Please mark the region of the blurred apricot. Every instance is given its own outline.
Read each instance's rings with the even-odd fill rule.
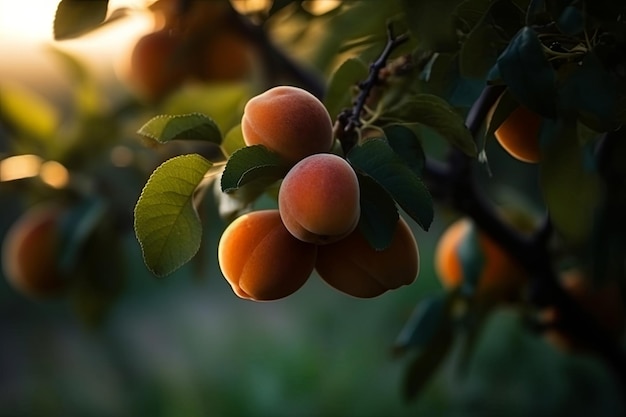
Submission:
[[[333,144],[333,125],[330,115],[320,100],[304,89],[288,86],[279,86],[270,89],[250,99],[245,106],[241,125],[245,143],[249,146],[257,144],[263,145],[282,156],[288,162],[293,164],[310,155],[329,151]]]
[[[306,157],[291,168],[283,180],[279,190],[278,199],[278,204],[280,215],[285,226],[295,237],[303,241],[318,244],[327,244],[344,238],[356,228],[360,215],[360,191],[357,177],[351,165],[344,159],[336,155],[328,153],[321,153]]]
[[[303,242],[292,236],[283,225],[278,210],[269,209],[257,211],[242,215],[229,224],[221,236],[218,246],[218,260],[222,273],[238,297],[259,301],[275,300],[288,296],[300,288],[308,279],[314,268],[317,251],[316,245]]]
[[[531,163],[537,163],[540,159],[540,149],[539,134],[542,121],[541,116],[525,107],[521,105],[514,110],[494,132],[495,137],[502,147],[513,157],[521,161]]]
[[[2,249],[2,265],[5,277],[11,286],[24,295],[35,298],[49,297],[61,294],[68,284],[66,279],[60,269],[59,262],[60,255],[59,251],[61,240],[60,222],[65,211],[63,207],[50,204],[46,204],[28,209],[11,225],[4,238]]]
[[[465,281],[477,282],[477,295],[493,300],[510,300],[518,298],[523,287],[527,280],[527,276],[525,272],[511,256],[492,239],[484,233],[480,233],[470,219],[462,218],[450,225],[440,237],[436,246],[434,264],[435,270],[443,286],[450,289],[460,287]]]
[[[244,79],[251,74],[254,64],[254,52],[251,43],[243,36],[232,30],[224,30],[216,32],[207,38],[206,42],[199,49],[198,64],[197,75],[199,79],[206,81],[235,81]]]
[[[316,264],[316,270],[322,279],[332,287],[344,293],[361,298],[370,298],[378,296],[386,292],[414,282],[419,272],[420,264],[418,245],[408,224],[401,217],[396,226],[390,246],[386,249],[377,251],[368,242],[358,228],[345,238],[329,245],[319,246]]]
[[[181,85],[189,73],[190,63],[190,56],[185,45],[184,38],[174,31],[163,29],[145,35],[139,39],[132,50],[129,67],[126,71],[122,69],[122,77],[125,77],[131,86],[140,97],[149,100],[155,100],[161,98]]]

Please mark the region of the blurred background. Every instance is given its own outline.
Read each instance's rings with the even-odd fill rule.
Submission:
[[[211,196],[202,207],[204,245],[193,261],[166,278],[155,278],[146,268],[133,229],[133,207],[150,173],[166,158],[191,151],[210,155],[212,151],[186,142],[151,148],[135,132],[153,116],[164,113],[203,112],[214,118],[225,132],[236,124],[246,99],[264,88],[268,74],[287,80],[304,76],[287,71],[284,75],[259,67],[253,51],[252,69],[235,78],[204,75],[157,93],[133,81],[127,67],[138,39],[161,28],[168,15],[168,1],[156,7],[150,1],[110,0],[109,11],[122,9],[121,17],[101,28],[69,40],[53,40],[53,23],[58,0],[0,0],[0,235],[5,240],[14,224],[35,209],[64,216],[52,239],[46,234],[34,238],[19,255],[3,253],[0,286],[0,416],[300,416],[517,415],[619,415],[625,408],[612,375],[599,360],[587,355],[571,355],[555,349],[539,336],[524,331],[518,312],[502,308],[487,324],[468,373],[457,379],[452,365],[444,365],[417,401],[404,402],[401,389],[408,362],[393,355],[394,342],[420,300],[443,292],[433,269],[432,257],[437,238],[456,214],[438,206],[435,221],[428,234],[411,222],[420,247],[421,273],[414,284],[366,301],[339,294],[313,275],[301,290],[283,300],[260,304],[236,298],[217,265],[217,241],[225,225]],[[267,24],[269,36],[286,54],[304,62],[310,77],[324,80],[346,56],[332,36],[321,37],[327,27],[344,29],[333,36],[357,39],[348,51],[374,57],[385,37],[379,20],[394,13],[394,4],[371,6],[378,2],[356,1],[337,9],[304,15],[285,5]],[[13,283],[6,275],[18,258],[22,268],[49,268],[49,255],[61,259],[60,280],[78,282],[71,290],[48,298]],[[483,174],[499,198],[518,198],[503,183],[528,192],[530,206],[536,201],[534,171],[493,151],[491,169],[501,174],[496,181]],[[432,152],[442,152],[442,145],[430,144]],[[375,42],[362,41],[375,32]]]

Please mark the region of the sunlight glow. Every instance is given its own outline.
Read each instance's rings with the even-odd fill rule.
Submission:
[[[42,164],[42,160],[39,156],[31,154],[26,154],[24,155],[20,155],[8,157],[0,161],[0,181],[10,181],[38,176]]]
[[[70,176],[68,170],[60,163],[56,161],[47,161],[41,165],[39,173],[41,180],[48,185],[54,188],[60,189],[65,187],[69,182]]]

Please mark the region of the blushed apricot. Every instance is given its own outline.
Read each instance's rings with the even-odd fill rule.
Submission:
[[[444,288],[457,288],[466,280],[479,283],[476,290],[478,295],[492,299],[507,300],[518,298],[523,286],[527,280],[527,275],[520,265],[502,248],[490,237],[478,231],[472,221],[466,218],[462,218],[450,225],[440,237],[436,246],[434,264],[435,270]]]
[[[360,193],[358,180],[352,167],[347,161],[337,155],[324,153],[308,156],[292,167],[283,180],[279,190],[278,199],[278,204],[280,215],[285,226],[294,236],[302,241],[319,244],[327,244],[338,240],[346,236],[356,228],[360,215]]]
[[[317,252],[316,246],[299,240],[292,236],[283,225],[278,210],[260,210],[243,215],[231,222],[222,234],[218,246],[218,261],[223,274],[237,296],[241,298],[262,301],[276,300],[292,294],[306,282],[313,270]]]
[[[352,296],[362,298],[370,298],[378,296],[387,291],[411,284],[416,278],[419,272],[420,262],[418,245],[409,226],[403,219],[399,219],[390,245],[386,250],[377,251],[373,249],[358,228],[344,239],[337,242],[319,247],[316,265],[316,270],[322,279],[334,288]]]
[[[320,100],[304,89],[288,86],[279,86],[270,89],[250,99],[245,106],[241,125],[245,143],[249,146],[257,144],[263,145],[282,156],[288,162],[293,164],[310,155],[329,151],[333,143],[333,125],[330,115]]]
[[[16,222],[12,224],[4,238],[2,250],[2,266],[7,280],[11,286],[24,295],[35,298],[51,297],[59,294],[67,287],[67,281],[62,273],[59,265],[61,234],[59,228],[60,219],[63,213],[63,208],[55,205],[45,205],[31,208],[19,217]]]
[[[541,116],[520,105],[503,122],[494,133],[497,140],[504,149],[513,157],[521,161],[531,163],[537,163],[540,159],[540,147],[539,134],[542,120]]]

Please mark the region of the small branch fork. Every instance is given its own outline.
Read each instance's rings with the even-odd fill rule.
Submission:
[[[522,234],[510,226],[498,214],[494,205],[482,191],[471,172],[472,160],[460,151],[452,148],[445,162],[427,161],[424,171],[424,178],[434,198],[451,206],[473,220],[477,227],[492,238],[526,269],[531,277],[530,302],[540,307],[551,305],[557,307],[560,312],[560,320],[558,326],[568,334],[588,343],[596,354],[603,359],[621,380],[626,389],[626,355],[617,342],[604,332],[595,320],[584,311],[579,306],[562,287],[553,266],[547,243],[553,232],[549,214],[546,214],[543,221],[531,237]],[[475,137],[487,113],[504,89],[504,86],[487,86],[469,111],[465,124]]]
[[[339,140],[345,154],[357,143],[358,135],[356,131],[362,124],[361,117],[373,89],[381,83],[380,73],[386,66],[390,56],[397,47],[408,41],[409,37],[407,33],[396,36],[393,31],[391,23],[387,24],[387,42],[382,52],[375,62],[370,64],[368,78],[358,84],[359,92],[354,102],[353,107],[345,109],[337,117],[337,122],[335,126],[335,135]]]

